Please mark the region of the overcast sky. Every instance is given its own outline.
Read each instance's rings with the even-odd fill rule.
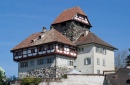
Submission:
[[[46,0],[1,0],[0,3],[0,54],[0,66],[1,66],[5,69],[7,76],[17,75],[18,73],[18,68],[17,63],[13,61],[13,56],[10,50],[19,43],[33,33],[34,33],[42,31],[42,26],[47,27],[48,31],[51,24],[55,19],[63,10],[76,6],[80,6],[80,7],[87,15],[92,26],[91,31],[92,32],[105,41],[119,49],[119,50],[126,49],[130,48],[130,0],[50,0],[52,1]]]

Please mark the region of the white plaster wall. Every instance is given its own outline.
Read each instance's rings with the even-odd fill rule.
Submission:
[[[38,65],[37,64],[37,60],[40,59],[48,58],[53,57],[55,58],[55,56],[49,56],[45,57],[39,58],[27,60],[26,61],[22,61],[18,63],[18,73],[22,72],[26,72],[31,70],[43,68],[55,66],[55,61],[54,59],[53,63],[46,64]],[[20,63],[22,62],[26,62],[27,61],[28,63],[28,67],[20,68]],[[29,66],[29,61],[31,61],[34,60],[35,65],[33,66]]]
[[[100,70],[100,74],[101,74],[104,72],[102,71],[113,70],[115,69],[114,64],[114,51],[106,48],[106,53],[105,55],[100,53],[97,53],[96,50],[96,45],[95,47],[92,43],[91,45],[83,45],[78,47],[80,48],[84,48],[84,51],[82,51],[78,52],[78,53],[77,57],[75,61],[76,61],[76,65],[77,65],[76,69],[80,71],[84,74],[97,74],[97,70]],[[89,65],[84,65],[84,59],[86,58],[91,58],[91,64]],[[101,59],[100,60],[100,65],[97,65],[97,58]],[[103,66],[103,58],[105,61],[105,66]]]
[[[114,51],[107,49],[106,50],[106,54],[105,55],[100,53],[97,53],[96,50],[96,46],[94,46],[94,74],[97,74],[97,70],[100,70],[101,75],[103,72],[103,71],[110,70],[114,70]],[[97,65],[97,58],[101,59],[100,60],[100,65]],[[105,59],[105,66],[103,66],[103,59]]]
[[[94,56],[94,53],[93,55],[94,51],[94,46],[90,45],[81,45],[83,46],[79,46],[79,48],[84,48],[84,51],[82,51],[78,52],[78,54],[76,60],[76,69],[80,71],[84,74],[93,74],[94,72],[93,67],[94,69],[94,63],[93,65],[94,60],[93,62],[94,58],[93,60]],[[84,59],[86,58],[91,58],[91,64],[89,65],[84,65]]]
[[[66,79],[64,79],[60,82],[49,82],[49,84],[46,82],[42,82],[38,85],[107,85],[105,84],[104,83],[104,76],[94,75],[95,76],[91,75],[67,75],[68,78]]]
[[[18,73],[22,73],[27,72],[31,70],[43,68],[50,67],[54,67],[55,65],[59,67],[63,67],[74,68],[73,66],[69,66],[68,67],[67,62],[71,60],[72,61],[74,61],[74,58],[72,58],[60,55],[56,55],[56,65],[55,63],[55,59],[54,59],[53,63],[46,64],[38,65],[37,66],[37,61],[38,59],[42,59],[54,57],[55,58],[55,55],[51,56],[49,56],[40,58],[32,59],[19,62],[18,65]],[[22,62],[26,62],[27,61],[28,63],[28,67],[20,68],[20,63]],[[33,66],[29,66],[29,62],[31,61],[34,60],[35,65]]]
[[[68,66],[68,61],[73,61],[74,63],[74,58],[63,56],[61,55],[57,55],[56,58],[56,66],[63,67],[74,68],[74,66]]]

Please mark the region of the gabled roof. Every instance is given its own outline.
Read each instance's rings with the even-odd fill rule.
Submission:
[[[52,25],[55,24],[60,23],[65,21],[72,20],[76,14],[80,14],[86,16],[86,14],[80,9],[81,8],[77,6],[77,7],[70,8],[63,11],[55,20],[52,24]]]
[[[75,46],[70,40],[56,30],[52,28],[51,30],[47,31],[44,33],[41,32],[33,34],[19,44],[15,47],[11,50],[14,50],[24,48],[37,45],[48,43],[53,42],[59,42],[70,45]],[[40,39],[39,38],[38,40],[39,36],[43,37]],[[35,40],[33,43],[32,40]]]
[[[116,49],[116,48],[104,41],[98,37],[93,33],[92,32],[88,32],[88,34],[86,35],[81,35],[74,44],[77,45],[89,44],[93,43],[105,46],[110,47]]]
[[[130,74],[129,76],[130,72],[130,69],[128,68],[120,68],[115,72],[117,73],[106,74],[107,79],[109,80],[112,85],[130,85],[125,82],[129,79],[130,81]],[[116,78],[115,76],[116,74]]]

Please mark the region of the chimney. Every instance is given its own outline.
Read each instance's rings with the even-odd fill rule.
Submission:
[[[43,33],[47,32],[46,31],[46,27],[43,27],[42,32]]]
[[[90,32],[87,30],[85,31],[84,32],[84,36],[88,36],[86,35]]]

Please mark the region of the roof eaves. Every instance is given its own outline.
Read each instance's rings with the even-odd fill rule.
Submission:
[[[95,44],[100,45],[106,47],[111,48],[115,50],[119,50],[117,48],[113,47],[100,44],[98,43],[93,42],[89,43],[85,43],[77,45],[75,46],[79,46],[89,44]]]

